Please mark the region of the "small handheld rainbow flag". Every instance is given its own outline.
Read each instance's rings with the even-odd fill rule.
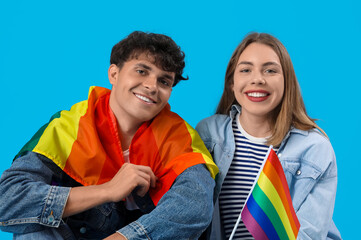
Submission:
[[[271,145],[262,166],[251,191],[241,212],[230,237],[230,240],[232,239],[240,221],[241,218],[248,230],[256,240],[281,239],[281,240],[288,239],[293,240],[297,238],[300,224],[294,210],[287,182],[282,167],[278,158]]]

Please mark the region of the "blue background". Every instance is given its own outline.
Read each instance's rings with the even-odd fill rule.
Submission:
[[[2,157],[0,163],[0,173],[10,167],[14,155],[42,124],[47,122],[52,114],[61,109],[68,109],[73,103],[86,99],[89,85],[110,87],[107,77],[111,47],[134,30],[150,31],[170,35],[186,52],[186,64],[185,73],[190,79],[174,88],[170,102],[173,109],[194,126],[202,119],[213,114],[222,92],[225,69],[232,52],[244,36],[251,31],[270,32],[282,41],[291,55],[308,112],[311,117],[319,119],[318,123],[328,134],[337,156],[339,180],[334,219],[344,239],[353,239],[358,228],[360,211],[359,186],[360,156],[358,138],[360,134],[361,112],[359,92],[361,88],[360,68],[361,42],[361,24],[360,5],[356,0],[330,1],[233,1],[135,1],[131,3],[120,1],[52,1],[4,1],[0,2],[0,66],[1,96],[0,123]],[[11,239],[11,234],[0,232],[0,239]]]

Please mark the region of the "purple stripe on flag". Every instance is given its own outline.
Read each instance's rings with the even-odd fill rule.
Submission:
[[[242,213],[242,219],[245,225],[249,231],[256,240],[268,240],[268,238],[264,231],[253,217],[249,211],[248,206],[246,205],[243,210]]]

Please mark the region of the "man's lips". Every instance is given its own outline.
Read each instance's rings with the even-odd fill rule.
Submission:
[[[266,91],[262,90],[256,90],[258,91],[252,90],[248,91],[246,91],[245,94],[250,101],[255,102],[261,102],[267,100],[270,95],[270,93]]]
[[[134,94],[136,97],[144,102],[151,104],[153,104],[157,102],[151,98],[144,95],[138,93],[134,93]]]

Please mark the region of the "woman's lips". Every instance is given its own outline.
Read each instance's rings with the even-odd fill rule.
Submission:
[[[245,94],[250,101],[255,102],[261,102],[267,100],[270,95],[267,91],[260,90],[262,91],[249,91],[245,92]]]

